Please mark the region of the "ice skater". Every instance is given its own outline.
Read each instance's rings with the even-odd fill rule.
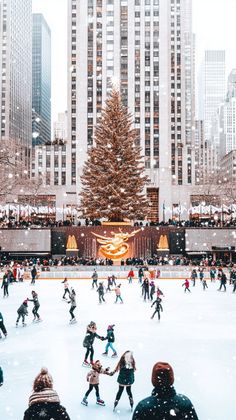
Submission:
[[[155,304],[155,310],[152,316],[151,317],[152,320],[157,312],[158,315],[158,319],[160,322],[160,312],[163,312],[163,308],[161,303],[162,301],[162,299],[158,297],[157,298],[152,304],[151,306],[152,308]]]
[[[9,270],[4,274],[2,282],[2,284],[1,288],[3,288],[3,297],[6,298],[4,297],[9,297],[9,294],[8,289],[10,281]]]
[[[72,287],[71,292],[70,294],[69,292],[69,296],[70,300],[67,302],[72,304],[71,305],[69,312],[71,316],[70,323],[71,324],[75,323],[77,322],[75,317],[74,313],[73,313],[77,305],[76,304],[76,293],[74,289]]]
[[[104,290],[104,286],[102,282],[100,282],[97,290],[99,297],[99,304],[104,303],[102,302],[106,303],[105,298],[104,300],[104,295],[105,291]]]
[[[205,289],[208,288],[207,281],[206,283],[206,278],[204,277],[202,281],[203,289],[203,290],[207,290]]]
[[[6,338],[7,336],[7,332],[6,328],[4,324],[4,320],[1,311],[0,314],[0,339],[2,338],[1,331]]]
[[[103,341],[104,339],[105,338],[97,334],[97,327],[95,322],[91,321],[87,328],[86,334],[83,343],[83,348],[84,346],[87,350],[86,351],[85,358],[83,364],[83,366],[89,367],[94,364],[93,363],[94,350],[93,345],[95,338],[97,338]],[[87,360],[87,359],[89,356],[90,354],[90,365],[89,363]]]
[[[120,284],[114,289],[112,290],[115,291],[116,298],[115,303],[119,303],[118,302],[119,299],[121,304],[122,303],[123,305],[123,300],[121,296],[121,292],[120,287],[121,289],[121,284]]]
[[[114,325],[109,325],[107,329],[107,336],[103,339],[108,341],[106,345],[105,352],[102,354],[107,357],[109,348],[113,351],[113,353],[112,357],[117,357],[117,353],[114,347],[113,346],[114,341],[115,343],[114,326],[116,325],[112,324]]]
[[[218,290],[219,291],[221,291],[222,287],[224,287],[224,292],[226,292],[227,277],[226,276],[224,272],[222,270],[222,273],[220,278],[221,284],[220,282],[220,286]]]
[[[117,279],[114,274],[113,274],[111,278],[112,283],[112,287],[113,285],[116,286],[116,281]]]
[[[111,287],[113,283],[111,276],[108,276],[107,283],[107,285],[106,292],[109,292],[107,291],[111,292]]]
[[[126,351],[122,356],[119,361],[114,371],[109,374],[111,375],[115,375],[113,374],[117,372],[119,373],[117,381],[119,385],[119,387],[115,400],[114,405],[114,412],[118,404],[122,394],[125,388],[128,395],[130,403],[131,410],[132,412],[133,406],[133,397],[131,389],[131,387],[134,382],[134,373],[136,369],[136,366],[132,351]]]
[[[235,293],[236,291],[236,279],[234,279],[233,282],[233,288],[232,293]]]
[[[189,288],[189,284],[190,286],[188,279],[186,279],[184,283],[183,282],[182,287],[185,286],[185,288],[184,292],[186,293],[186,291],[190,292],[191,293],[190,289]]]
[[[196,269],[193,269],[191,273],[191,278],[193,285],[194,288],[195,286],[197,277],[197,273]]]
[[[142,267],[140,267],[138,271],[138,275],[139,283],[142,284],[142,280],[144,276],[144,272]]]
[[[19,320],[22,319],[22,325],[23,327],[26,326],[25,320],[25,316],[28,316],[28,300],[26,299],[18,309],[17,311],[18,315],[16,322],[16,327],[18,327]]]
[[[100,374],[104,374],[109,375],[109,367],[105,369],[104,370],[99,360],[98,360],[93,364],[92,369],[87,375],[87,382],[89,382],[89,387],[81,403],[82,404],[86,406],[88,405],[88,403],[87,399],[92,390],[95,389],[97,404],[100,405],[105,406],[105,402],[100,398],[99,387],[99,378]]]
[[[67,278],[65,278],[62,283],[64,284],[64,293],[62,299],[65,300],[66,300],[66,294],[68,294],[70,298],[69,284]]]
[[[153,297],[155,293],[155,285],[154,281],[151,281],[150,284],[150,300],[153,301]]]
[[[134,276],[134,272],[133,269],[131,269],[128,274],[127,276],[129,285],[131,282],[132,284],[132,279],[133,281],[135,274]]]
[[[94,268],[94,271],[91,277],[92,277],[92,287],[93,289],[95,285],[97,289],[98,288],[98,284],[97,283],[98,279],[98,275],[96,270]]]
[[[31,284],[35,284],[35,280],[37,275],[37,271],[35,266],[33,266],[33,269],[31,271],[31,276],[32,280],[31,278]]]
[[[156,293],[157,297],[163,296],[164,298],[164,293],[162,291],[159,286],[157,286]]]
[[[149,301],[149,281],[146,277],[143,282],[142,287],[143,293],[142,293],[144,297],[144,301],[146,301],[146,297]]]
[[[39,322],[41,321],[40,314],[39,316],[38,312],[40,305],[38,298],[38,294],[34,291],[32,291],[32,299],[27,299],[28,301],[33,302],[34,306],[32,312],[34,316],[33,322],[37,321]]]

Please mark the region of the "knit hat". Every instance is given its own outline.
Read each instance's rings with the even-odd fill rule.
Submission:
[[[114,329],[112,328],[116,325],[114,324],[112,325],[108,325],[107,330],[109,330]]]
[[[24,306],[25,305],[28,305],[28,299],[27,299],[23,301]]]
[[[51,388],[52,390],[53,385],[53,381],[52,377],[49,373],[47,368],[42,368],[40,373],[37,376],[34,381],[33,388],[34,391],[38,392],[48,388]]]
[[[152,383],[154,387],[161,386],[169,386],[173,385],[174,381],[174,373],[172,368],[168,363],[164,362],[158,362],[153,366],[152,375]]]

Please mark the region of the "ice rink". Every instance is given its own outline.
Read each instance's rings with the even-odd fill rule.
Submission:
[[[21,420],[26,409],[34,378],[42,366],[47,366],[54,379],[54,388],[58,393],[72,420],[128,419],[132,418],[126,393],[122,394],[117,413],[113,413],[113,404],[118,387],[116,374],[112,377],[100,375],[100,396],[106,402],[106,407],[96,406],[95,394],[91,393],[88,399],[88,407],[81,406],[81,401],[88,386],[86,378],[89,369],[82,367],[85,350],[82,345],[87,325],[91,320],[97,322],[98,334],[105,335],[108,324],[115,324],[115,346],[119,356],[126,350],[133,350],[137,368],[133,392],[135,405],[143,398],[149,396],[152,390],[151,373],[153,364],[158,361],[168,362],[173,366],[175,374],[175,387],[178,392],[187,395],[193,403],[200,420],[236,420],[235,400],[236,366],[236,294],[232,294],[232,287],[227,285],[227,293],[217,291],[218,282],[208,284],[209,288],[204,292],[199,280],[195,288],[191,287],[191,293],[185,294],[181,280],[157,281],[164,293],[161,323],[150,319],[153,309],[150,302],[144,303],[141,297],[141,289],[136,280],[132,285],[123,280],[121,289],[124,304],[114,304],[115,298],[114,292],[105,294],[106,304],[98,305],[98,293],[91,289],[91,281],[70,281],[77,293],[77,308],[75,313],[78,323],[74,325],[69,325],[69,305],[62,300],[63,286],[60,281],[44,281],[36,280],[36,286],[32,287],[29,282],[11,285],[9,289],[10,297],[4,300],[0,295],[0,310],[3,314],[9,337],[0,341],[0,361],[4,374],[4,384],[0,389],[0,420]],[[39,311],[44,321],[38,324],[32,324],[32,303],[29,303],[29,315],[26,319],[27,327],[15,327],[16,311],[25,298],[31,297],[31,290],[36,290],[41,304]],[[118,360],[102,356],[106,342],[95,340],[95,360],[100,359],[105,367],[114,368]]]

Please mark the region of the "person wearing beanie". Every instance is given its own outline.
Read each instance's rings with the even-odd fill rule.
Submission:
[[[28,316],[28,300],[26,299],[18,309],[17,312],[18,313],[18,317],[16,322],[16,326],[17,328],[20,318],[22,318],[22,326],[26,326],[25,321],[25,316]]]
[[[53,388],[53,380],[51,376],[46,368],[42,368],[40,372],[35,379],[33,385],[33,391],[29,399],[29,408],[25,411],[23,420],[37,420],[42,418],[45,420],[71,420],[65,408],[60,405],[60,401],[59,397],[57,393]]]
[[[105,352],[102,354],[107,357],[109,348],[113,351],[113,353],[112,357],[117,357],[117,353],[114,347],[113,346],[114,341],[115,343],[114,328],[115,325],[109,325],[107,329],[107,337],[106,335],[105,340],[109,340],[108,341],[106,345]]]
[[[190,292],[191,294],[190,288],[189,290],[190,283],[189,285],[189,280],[187,279],[185,279],[185,281],[182,285],[182,287],[185,286],[184,292],[186,293],[186,291]]]
[[[104,406],[105,402],[100,398],[99,387],[99,378],[100,374],[104,374],[109,375],[109,367],[105,368],[104,370],[99,360],[98,360],[92,365],[92,369],[87,375],[87,382],[89,382],[89,388],[85,394],[85,395],[81,403],[82,404],[86,406],[88,405],[88,403],[87,399],[89,395],[93,389],[94,387],[95,391],[97,400],[97,404],[100,405]]]
[[[174,382],[174,373],[172,368],[167,362],[158,362],[153,367],[151,380],[154,387],[151,396],[141,400],[135,409],[132,420],[173,420],[181,420],[185,419],[192,420],[198,420],[198,417],[192,403],[185,395],[177,394],[173,386]]]

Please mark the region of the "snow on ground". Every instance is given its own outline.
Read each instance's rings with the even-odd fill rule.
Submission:
[[[92,320],[97,322],[98,334],[105,335],[108,324],[115,324],[116,348],[119,355],[128,350],[133,350],[137,365],[136,380],[132,388],[135,404],[141,399],[150,395],[152,388],[150,377],[153,364],[158,361],[167,361],[173,366],[175,374],[175,385],[177,392],[185,394],[192,400],[200,420],[232,420],[236,419],[235,408],[236,350],[236,294],[232,294],[232,286],[227,286],[227,293],[217,291],[218,283],[209,284],[209,289],[204,292],[199,281],[195,288],[191,287],[192,294],[185,294],[180,280],[158,281],[159,285],[164,292],[163,305],[164,311],[160,322],[150,319],[153,309],[150,308],[150,302],[144,303],[141,297],[141,288],[136,282],[130,285],[123,281],[122,290],[124,304],[114,304],[114,292],[106,294],[106,304],[98,305],[98,295],[95,290],[91,290],[91,281],[70,281],[77,293],[77,305],[76,315],[79,323],[69,326],[69,305],[62,300],[63,286],[60,281],[37,281],[36,286],[32,287],[28,282],[11,285],[9,289],[10,296],[7,300],[0,297],[0,310],[3,314],[8,332],[8,338],[0,341],[0,364],[3,368],[5,381],[0,390],[0,420],[21,420],[26,409],[34,378],[42,366],[47,366],[53,376],[56,389],[72,420],[103,419],[131,419],[127,394],[123,394],[118,407],[118,412],[114,414],[112,410],[117,388],[117,375],[110,377],[100,375],[100,396],[106,403],[106,407],[96,406],[95,394],[90,393],[88,407],[81,406],[81,401],[88,386],[86,379],[87,369],[82,366],[85,350],[82,345],[87,324]],[[16,311],[24,299],[31,296],[32,288],[38,292],[41,305],[40,313],[44,321],[39,324],[32,324],[32,303],[29,303],[29,314],[26,328],[15,327]],[[95,339],[95,360],[100,359],[105,367],[114,368],[118,359],[105,358],[102,354],[106,343]]]

